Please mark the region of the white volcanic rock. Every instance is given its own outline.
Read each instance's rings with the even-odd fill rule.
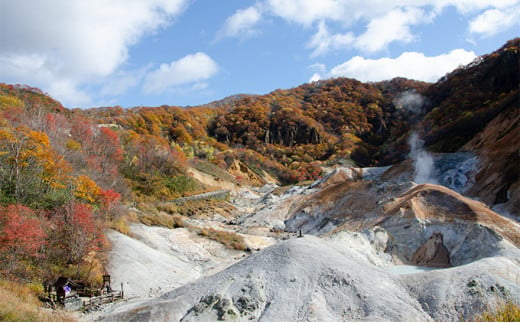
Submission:
[[[506,299],[520,301],[520,286],[517,280],[520,274],[518,249],[509,249],[494,257],[484,259],[462,266],[409,274],[395,274],[390,271],[392,264],[389,255],[384,255],[378,242],[384,241],[384,232],[379,229],[371,232],[359,233],[343,232],[325,239],[312,236],[291,239],[265,249],[238,263],[212,276],[203,278],[174,290],[154,300],[144,302],[135,307],[124,306],[101,319],[109,321],[214,321],[218,320],[237,321],[249,320],[270,321],[351,321],[356,320],[379,321],[415,321],[471,319],[477,313]]]
[[[216,272],[241,259],[245,253],[227,249],[220,243],[202,238],[185,228],[180,228],[173,230],[160,227],[151,227],[140,224],[132,224],[131,229],[134,238],[112,231],[108,234],[113,246],[110,255],[109,272],[112,276],[112,285],[119,290],[120,283],[123,283],[125,294],[127,298],[143,298],[156,297],[167,291],[185,284],[205,275]]]
[[[232,201],[244,214],[224,229],[240,232],[251,249],[263,249],[246,257],[246,253],[228,250],[218,243],[201,237],[186,228],[173,230],[134,225],[132,229],[138,240],[115,234],[112,261],[113,278],[138,280],[140,303],[126,302],[110,305],[97,315],[86,318],[115,321],[246,321],[350,321],[357,320],[424,321],[435,320],[445,321],[472,320],[476,314],[509,300],[520,303],[520,224],[495,213],[482,203],[468,198],[444,186],[428,184],[419,185],[407,180],[406,162],[383,173],[384,169],[369,170],[370,180],[361,180],[366,176],[351,177],[353,170],[341,170],[310,187],[296,186],[286,190],[273,190],[276,186],[266,186],[252,194],[235,194]],[[471,171],[476,165],[474,158],[467,153],[442,158],[448,179],[465,190],[473,181]],[[220,225],[205,219],[198,219],[196,225]],[[303,239],[282,230],[305,233]],[[440,269],[409,266],[415,265],[448,267]],[[163,292],[167,292],[158,298],[147,298]]]
[[[410,275],[400,275],[399,280],[406,285],[410,293],[430,315],[435,321],[449,321],[472,320],[483,311],[495,308],[508,300],[518,304],[520,300],[520,261],[518,249],[513,252],[508,251],[494,257],[486,258],[461,266],[438,270],[428,271]]]
[[[408,294],[406,288],[388,274],[351,250],[356,248],[344,248],[334,243],[312,236],[285,241],[263,250],[215,275],[201,279],[194,283],[186,285],[147,303],[140,304],[139,308],[112,313],[102,319],[121,321],[133,320],[146,321],[200,321],[233,320],[290,321],[316,320],[320,321],[329,320],[341,321],[348,320],[429,320],[430,318],[421,308],[420,304]]]

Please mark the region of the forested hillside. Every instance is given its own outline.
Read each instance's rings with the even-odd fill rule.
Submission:
[[[69,276],[90,284],[98,284],[103,273],[108,247],[104,230],[110,227],[124,232],[127,209],[132,206],[145,209],[156,202],[202,192],[206,188],[189,173],[191,168],[238,183],[248,184],[246,179],[224,172],[238,160],[261,177],[265,171],[284,185],[319,178],[323,167],[338,164],[365,166],[387,165],[404,160],[409,152],[407,141],[412,131],[418,132],[429,150],[437,152],[452,152],[462,147],[500,113],[518,113],[519,101],[520,42],[519,38],[510,41],[500,49],[450,73],[434,84],[400,78],[376,83],[364,83],[351,79],[342,78],[320,81],[285,90],[277,90],[265,95],[239,95],[203,106],[185,108],[173,106],[121,108],[116,106],[91,109],[68,109],[37,89],[18,85],[0,84],[0,272],[3,279],[38,282],[57,276]]]

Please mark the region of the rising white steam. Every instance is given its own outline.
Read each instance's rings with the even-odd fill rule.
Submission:
[[[424,149],[424,141],[419,138],[418,134],[414,132],[410,137],[408,141],[410,147],[410,151],[409,156],[414,162],[414,167],[415,171],[414,176],[414,180],[417,184],[430,183],[436,184],[438,182],[431,176],[434,167],[434,163],[432,155]]]
[[[402,93],[398,98],[394,100],[394,105],[399,109],[403,109],[403,108],[407,110],[415,115],[419,115],[423,113],[423,105],[425,101],[424,97],[419,94],[414,90],[409,90]]]
[[[435,179],[432,176],[432,172],[434,168],[434,161],[432,155],[424,149],[424,141],[420,139],[416,129],[409,138],[408,143],[410,147],[409,157],[413,160],[414,166],[414,182],[419,184],[426,183],[437,183]],[[414,90],[410,90],[402,93],[399,97],[394,100],[394,104],[397,109],[404,109],[410,113],[408,117],[411,122],[417,121],[425,112],[423,108],[425,102],[425,98]]]

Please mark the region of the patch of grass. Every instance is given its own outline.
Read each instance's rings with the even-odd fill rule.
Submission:
[[[199,231],[199,235],[204,236],[210,239],[221,243],[230,249],[234,249],[244,251],[248,248],[242,236],[236,233],[232,232],[218,230],[211,228],[208,229],[202,229]]]
[[[308,186],[314,183],[316,181],[314,180],[303,180],[305,181],[301,181],[296,184],[298,186]]]
[[[287,190],[293,187],[292,185],[288,185],[286,186],[282,186],[275,188],[272,192],[272,194],[279,196],[283,195]]]
[[[129,223],[128,225],[129,220],[127,216],[121,216],[109,222],[109,227],[123,234],[128,235],[130,234],[130,230]]]
[[[187,192],[196,192],[202,189],[200,183],[190,176],[180,175],[179,176],[169,177],[164,180],[164,184],[170,191],[181,195]]]
[[[135,201],[139,203],[151,203],[163,200],[168,200],[181,197],[188,194],[192,194],[200,192],[203,186],[194,178],[186,174],[182,173],[174,175],[167,175],[156,172],[152,174],[142,173],[136,174],[128,172],[124,175],[126,176],[134,194]]]
[[[205,160],[199,159],[190,163],[196,169],[204,173],[214,176],[223,180],[226,181],[235,183],[236,179],[231,175],[221,168],[212,163]]]
[[[47,309],[42,307],[42,303],[38,299],[33,287],[27,285],[23,285],[15,282],[0,280],[0,321],[54,321],[74,321],[74,319],[71,315],[64,312],[65,311]]]
[[[188,217],[199,218],[207,218],[217,212],[224,216],[231,213],[234,209],[230,204],[223,200],[214,199],[210,200],[202,200],[184,201],[181,203],[172,203],[160,205],[159,204],[158,209],[167,213],[174,215],[180,215]]]
[[[184,221],[181,216],[177,215],[173,215],[167,214],[163,212],[157,213],[151,213],[145,212],[147,213],[142,213],[138,215],[138,221],[148,226],[159,226],[166,227],[172,229],[181,227],[185,227]]]
[[[475,321],[486,322],[520,322],[520,305],[516,304],[511,301],[509,301],[499,306],[493,311],[486,311],[482,313],[475,318]]]

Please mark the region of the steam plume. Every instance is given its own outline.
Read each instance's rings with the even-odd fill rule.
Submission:
[[[424,149],[424,142],[418,135],[415,131],[410,137],[408,141],[411,149],[409,155],[414,162],[415,173],[413,181],[419,184],[426,183],[436,183],[435,179],[431,177],[432,171],[434,167],[434,163],[432,155]]]
[[[425,101],[424,97],[419,94],[414,90],[409,90],[402,93],[398,98],[394,100],[394,105],[399,109],[403,109],[403,108],[407,110],[415,115],[421,115],[423,112],[423,105]]]
[[[414,131],[408,140],[408,142],[410,149],[409,157],[414,161],[414,182],[420,184],[428,182],[429,183],[436,183],[435,179],[431,176],[434,166],[433,156],[424,149],[424,141],[420,139],[416,131]],[[423,106],[425,102],[425,98],[419,94],[414,90],[404,91],[394,102],[394,105],[399,109],[404,109],[411,113],[408,117],[411,122],[417,121],[424,113]]]

